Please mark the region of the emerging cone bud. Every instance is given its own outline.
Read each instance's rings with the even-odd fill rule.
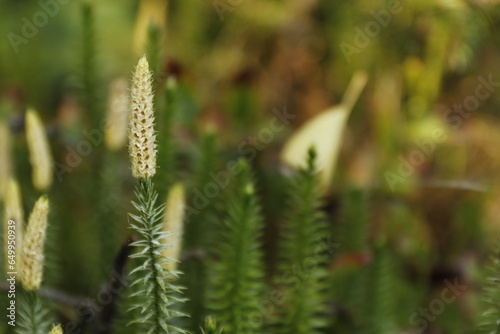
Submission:
[[[60,324],[56,325],[54,325],[49,334],[63,334],[63,332],[62,328]]]
[[[41,284],[43,274],[44,256],[44,245],[46,236],[46,232],[49,208],[49,200],[43,195],[36,203],[30,215],[23,242],[23,251],[21,260],[21,281],[25,290],[30,291],[38,290]]]
[[[129,125],[129,152],[132,165],[132,174],[135,178],[142,179],[148,179],[154,176],[156,171],[156,156],[157,154],[155,141],[156,137],[154,129],[153,91],[152,86],[152,77],[146,57],[145,56],[140,59],[133,76],[131,91],[131,105]]]
[[[27,142],[32,170],[33,185],[40,191],[46,191],[52,183],[53,176],[52,169],[53,162],[49,144],[42,122],[37,112],[31,109],[27,111],[26,118],[26,130]]]
[[[125,146],[127,139],[127,125],[130,102],[129,101],[128,82],[122,78],[116,80],[111,84],[110,93],[108,104],[107,125],[105,133],[105,143],[107,148],[111,150],[118,150]]]
[[[169,193],[166,204],[166,210],[164,218],[163,230],[170,234],[167,238],[166,243],[170,245],[169,247],[164,250],[163,255],[168,258],[174,260],[165,262],[164,267],[168,270],[175,271],[177,268],[177,261],[179,260],[182,243],[183,230],[184,224],[185,202],[185,193],[184,188],[180,183],[172,187]]]

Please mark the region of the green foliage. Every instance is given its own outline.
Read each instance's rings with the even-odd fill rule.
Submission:
[[[51,326],[51,320],[46,305],[44,305],[38,295],[34,293],[25,293],[20,297],[19,310],[19,318],[16,327],[17,329],[16,334],[45,334],[49,333]]]
[[[184,249],[187,251],[207,247],[210,243],[214,241],[214,232],[215,228],[214,224],[216,219],[215,207],[219,196],[209,199],[206,205],[198,207],[194,198],[199,197],[199,193],[203,193],[208,183],[213,182],[212,175],[218,169],[217,156],[219,152],[218,143],[215,131],[209,130],[203,134],[199,144],[199,156],[193,190],[190,196],[192,200],[193,206],[187,213],[189,221],[186,225],[184,237]]]
[[[496,334],[500,333],[500,239],[496,245],[495,251],[491,258],[491,262],[487,268],[487,274],[486,285],[484,288],[484,300],[486,308],[481,317],[478,324],[477,333],[482,334]]]
[[[282,245],[282,271],[298,278],[295,285],[288,287],[289,295],[285,304],[282,328],[284,333],[308,334],[319,333],[321,328],[326,326],[328,318],[325,313],[327,298],[325,281],[326,275],[325,267],[326,262],[325,249],[319,249],[320,245],[324,243],[328,236],[328,227],[321,209],[321,195],[318,189],[316,177],[316,152],[311,148],[308,156],[306,168],[298,171],[296,176],[292,181],[290,193],[291,198],[288,207],[287,224],[285,228]]]
[[[348,316],[349,321],[349,325],[355,328],[359,328],[366,325],[366,298],[369,279],[369,269],[364,262],[370,257],[370,245],[368,241],[368,217],[369,213],[367,196],[364,190],[352,188],[348,190],[342,197],[340,201],[339,218],[334,229],[335,239],[339,241],[340,246],[338,250],[337,258],[341,258],[363,259],[361,264],[350,267],[337,269],[336,272],[332,273],[331,284],[332,289],[331,293],[333,298],[343,305]]]
[[[0,41],[0,114],[12,133],[11,172],[2,169],[0,175],[19,178],[26,210],[40,194],[33,189],[23,116],[27,105],[35,107],[43,116],[59,175],[48,195],[51,204],[42,286],[40,296],[18,294],[19,327],[14,329],[1,321],[0,334],[49,332],[47,320],[53,302],[61,323],[73,321],[80,325],[81,334],[111,333],[130,334],[180,332],[185,328],[194,334],[246,333],[295,334],[308,333],[367,334],[413,332],[410,316],[438,294],[440,275],[454,273],[475,288],[474,264],[481,262],[492,235],[484,218],[493,216],[500,160],[494,146],[499,123],[496,60],[500,58],[500,39],[493,33],[500,18],[499,1],[408,1],[398,5],[387,0],[289,1],[256,0],[251,6],[230,1],[170,1],[165,13],[163,0],[81,1],[3,1],[0,25],[6,37]],[[135,254],[124,264],[133,282],[108,305],[99,287],[108,280],[113,261],[126,235],[125,212],[134,188],[124,152],[107,152],[93,131],[103,130],[105,83],[130,74],[130,58],[147,55],[154,78],[158,169],[154,179],[157,189],[144,180],[137,188],[131,233],[139,235]],[[287,139],[308,120],[334,105],[353,71],[365,68],[370,79],[359,105],[353,108],[330,190],[320,197],[316,188],[312,152],[307,167],[297,172],[290,187],[284,186],[287,168],[281,168],[280,150]],[[466,298],[456,298],[427,327],[444,334],[466,333],[477,314],[475,302],[484,293],[487,304],[478,329],[481,334],[500,333],[500,243],[488,271],[487,289],[468,289]],[[188,207],[179,274],[162,268],[165,233],[160,231],[161,208],[156,203],[179,178],[188,186]],[[256,196],[249,166],[241,161],[237,175],[230,174],[233,157],[249,154],[261,185]],[[83,298],[99,308],[96,319],[87,319],[78,305]],[[338,246],[333,254],[316,256],[323,240],[331,247],[328,228]],[[5,282],[0,280],[0,308],[4,310],[9,302],[5,292]],[[397,175],[398,187],[389,192],[387,175]],[[284,104],[294,117],[284,119],[277,114]],[[213,127],[219,129],[198,139],[199,130]],[[130,48],[145,39],[141,51]],[[20,45],[11,45],[14,33]],[[1,280],[5,276],[0,256]],[[443,129],[442,142],[435,134]]]
[[[221,334],[222,332],[222,328],[220,328],[217,324],[217,323],[213,317],[208,317],[206,320],[204,328],[202,330],[202,334]]]
[[[260,313],[259,303],[264,290],[263,279],[262,257],[259,240],[262,228],[262,219],[260,215],[260,207],[258,203],[252,178],[252,173],[249,166],[244,160],[239,160],[238,165],[238,173],[235,177],[226,196],[226,216],[221,227],[222,242],[219,246],[219,262],[216,266],[216,276],[213,283],[214,302],[211,306],[215,311],[218,319],[222,325],[225,333],[237,334],[246,333],[261,333],[259,317]]]
[[[367,195],[364,190],[355,188],[351,189],[348,189],[341,199],[340,208],[340,218],[339,225],[336,231],[338,235],[339,242],[341,243],[341,248],[343,252],[360,252],[368,249],[367,237],[368,235],[367,225],[369,212]]]
[[[368,273],[369,280],[367,292],[366,308],[368,321],[366,331],[366,333],[373,334],[381,334],[392,333],[396,331],[396,320],[395,316],[396,312],[395,305],[398,287],[398,281],[395,272],[395,261],[390,254],[389,249],[386,245],[380,245],[375,248],[373,262],[370,266]]]
[[[130,334],[142,333],[146,331],[147,324],[136,322],[131,322],[131,319],[137,319],[141,318],[141,309],[134,306],[143,302],[143,298],[140,294],[143,288],[140,284],[128,285],[124,291],[120,294],[118,303],[117,318],[113,333]],[[128,267],[132,268],[140,266],[142,264],[140,259],[131,259]],[[127,281],[130,282],[130,277]]]
[[[82,19],[82,59],[81,57],[82,65],[81,81],[82,87],[82,102],[88,117],[91,123],[92,129],[99,129],[99,124],[103,117],[101,101],[99,76],[96,61],[96,37],[94,17],[94,10],[92,6],[89,2],[85,1],[82,5],[81,11]]]
[[[95,231],[98,232],[98,244],[99,254],[98,259],[99,273],[98,277],[100,282],[104,281],[108,277],[113,265],[114,258],[118,251],[121,243],[125,241],[125,216],[119,215],[123,206],[120,202],[120,197],[122,190],[122,185],[120,172],[120,157],[118,152],[110,151],[106,155],[103,170],[100,176],[101,180],[97,194],[98,198],[94,220]]]
[[[100,69],[97,60],[98,53],[95,5],[89,1],[82,1],[79,5],[81,25],[80,53],[78,78],[79,82],[79,97],[84,113],[85,127],[87,131],[99,131],[101,123],[104,118],[104,112],[102,96],[103,88]],[[89,173],[83,174],[76,172],[75,183],[79,184],[86,199],[95,199],[97,185],[94,189],[83,186],[89,183],[86,177],[100,179],[101,167],[103,163],[100,159],[103,145],[98,144],[91,147],[92,159],[86,159],[82,164],[92,168]],[[89,278],[92,287],[100,283],[107,273],[102,274],[104,263],[112,254],[102,256],[92,248],[80,265],[92,274]],[[96,240],[100,243],[102,224],[101,206],[91,211],[93,216],[86,218],[96,224],[82,224],[76,234],[83,243],[87,243]],[[89,269],[94,266],[101,268],[96,271]],[[97,190],[97,197],[101,197],[100,190]],[[80,135],[77,140],[82,141],[84,137]],[[65,234],[62,227],[60,233]]]
[[[54,218],[59,214],[58,208],[53,206],[49,214],[49,223],[47,227],[47,233],[44,252],[45,253],[44,264],[44,269],[43,286],[48,287],[57,287],[61,280],[60,273],[62,271],[63,265],[61,259],[62,258],[61,239],[62,239],[61,228],[58,224],[58,220]]]
[[[187,300],[185,306],[186,313],[191,316],[188,320],[190,332],[199,333],[205,317],[207,305],[207,261],[211,250],[209,246],[214,240],[214,236],[216,216],[215,203],[218,199],[213,197],[204,207],[196,208],[189,208],[187,214],[188,216],[185,228],[183,249],[185,254],[192,254],[181,263],[180,267],[185,274],[181,278],[181,282],[186,288],[186,294]],[[216,170],[217,140],[213,131],[209,131],[203,135],[200,145],[200,156],[197,169],[195,183],[193,188],[202,191],[207,184],[211,182],[210,173]],[[190,196],[194,204],[194,198],[200,195],[191,193]]]
[[[139,215],[129,214],[136,223],[131,223],[131,227],[139,234],[140,239],[132,244],[139,250],[130,257],[141,260],[139,265],[130,273],[132,280],[132,285],[139,285],[139,290],[133,295],[141,298],[141,303],[134,305],[133,309],[140,309],[140,317],[132,321],[145,324],[148,334],[173,333],[181,333],[185,331],[173,325],[171,319],[184,315],[174,309],[175,304],[184,301],[177,296],[181,291],[179,287],[173,283],[179,273],[167,270],[162,266],[165,262],[174,260],[162,257],[162,251],[169,246],[164,244],[166,233],[162,231],[161,219],[163,212],[163,206],[157,206],[156,202],[158,196],[150,180],[140,180],[135,193],[137,201],[132,203]]]
[[[164,106],[160,110],[158,118],[160,131],[158,133],[158,142],[160,143],[158,151],[158,162],[162,172],[155,176],[155,182],[162,185],[162,190],[159,192],[162,197],[166,194],[166,189],[168,189],[174,184],[177,171],[175,168],[176,162],[176,148],[173,131],[174,120],[179,109],[178,96],[178,86],[175,78],[171,77],[167,79],[164,95]]]
[[[160,65],[159,63],[161,50],[160,35],[160,31],[158,27],[154,24],[150,24],[148,28],[147,51],[148,59],[150,64],[150,68],[153,74],[153,79],[156,87],[158,80],[158,73]]]

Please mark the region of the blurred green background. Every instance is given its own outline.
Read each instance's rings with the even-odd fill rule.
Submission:
[[[242,155],[241,144],[253,147],[249,138],[268,125],[275,108],[296,115],[284,131],[279,132],[250,160],[257,172],[266,223],[264,239],[268,280],[275,276],[276,242],[282,222],[283,186],[289,172],[280,159],[280,151],[290,134],[318,114],[339,103],[353,74],[360,69],[368,74],[368,83],[348,119],[333,180],[327,187],[324,209],[331,224],[332,239],[340,245],[331,261],[331,333],[354,333],[374,316],[385,325],[372,333],[417,333],[419,326],[410,316],[439,296],[447,283],[457,279],[468,287],[426,326],[427,333],[465,333],[473,329],[482,310],[480,301],[488,255],[492,252],[498,233],[498,176],[500,172],[500,93],[499,0],[418,0],[397,2],[381,0],[213,0],[166,1],[157,0],[43,1],[0,0],[0,121],[8,124],[12,138],[11,153],[12,174],[20,181],[26,213],[40,194],[32,186],[24,132],[24,113],[29,106],[41,113],[56,161],[67,165],[69,152],[105,119],[110,83],[117,78],[129,78],[139,57],[147,53],[155,76],[159,136],[169,136],[174,159],[158,187],[162,197],[174,182],[183,182],[188,188],[188,206],[192,204],[200,185],[199,166],[204,166],[203,145],[208,145],[207,133],[215,131],[216,145],[210,163],[215,172],[223,169],[227,161]],[[126,147],[111,155],[101,142],[76,166],[55,181],[48,195],[53,206],[47,268],[45,278],[46,285],[74,296],[93,296],[108,276],[114,256],[131,232],[126,229],[133,181],[130,175]],[[168,78],[176,78],[175,112],[170,112],[166,85]],[[355,297],[370,291],[379,291],[383,301]],[[99,238],[111,236],[116,241],[104,252]],[[61,319],[73,319],[75,315],[63,307],[58,309]]]

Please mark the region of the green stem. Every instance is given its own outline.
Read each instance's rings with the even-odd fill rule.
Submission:
[[[158,196],[150,179],[140,180],[136,192],[137,202],[133,202],[134,207],[139,211],[138,215],[130,215],[135,222],[130,225],[141,237],[132,245],[138,248],[138,252],[130,257],[140,259],[139,264],[131,273],[133,280],[133,285],[139,285],[139,290],[133,295],[139,299],[136,305],[132,309],[140,308],[141,312],[138,319],[134,319],[133,322],[143,323],[148,326],[148,334],[177,333],[184,333],[182,329],[176,327],[171,324],[172,318],[183,315],[174,310],[172,306],[176,303],[185,301],[175,296],[181,290],[171,282],[177,278],[177,273],[165,269],[162,265],[165,259],[161,254],[168,245],[164,245],[165,234],[162,230],[162,224],[163,206],[156,206]]]
[[[151,220],[150,221],[151,217],[145,217],[152,223],[148,232],[149,254],[150,259],[152,260],[149,265],[152,273],[152,280],[157,282],[159,275],[156,264],[157,262],[157,256],[156,252],[158,252],[157,246],[155,243],[155,239],[153,233],[154,224]],[[154,308],[154,316],[153,318],[155,322],[156,333],[160,334],[160,325],[159,320],[161,316],[160,311],[160,301],[159,288],[158,284],[153,284]],[[151,198],[149,192],[152,192],[152,187],[150,183],[146,185],[145,184],[147,196],[146,198]],[[152,202],[151,205],[155,205]]]
[[[157,282],[159,277],[158,270],[156,265],[158,262],[158,252],[159,252],[154,232],[155,222],[153,218],[149,213],[143,214],[144,221],[147,222],[146,227],[146,235],[148,243],[149,255],[150,262],[149,263],[149,269],[152,274],[150,279],[154,282]],[[154,334],[161,334],[161,327],[159,320],[161,316],[160,311],[160,303],[159,288],[158,284],[153,284],[153,292],[152,294],[154,299],[153,304],[154,316],[153,314],[154,328]],[[148,201],[144,204],[146,208],[155,206],[154,195],[154,191],[150,180],[140,180],[140,190]]]
[[[15,333],[22,334],[47,334],[50,329],[50,322],[48,319],[48,312],[36,292],[27,292],[21,296],[21,300],[19,312],[18,331]]]

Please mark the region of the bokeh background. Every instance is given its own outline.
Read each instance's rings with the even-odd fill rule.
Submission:
[[[350,80],[357,71],[364,71],[369,79],[343,128],[342,141],[331,145],[340,152],[332,180],[325,187],[324,210],[331,224],[332,238],[340,245],[331,261],[331,317],[335,320],[327,332],[350,333],[363,324],[383,323],[376,333],[417,333],[420,326],[409,318],[438,297],[449,282],[459,281],[468,287],[426,324],[426,333],[464,333],[473,329],[481,312],[481,299],[489,253],[493,253],[499,229],[500,121],[500,38],[500,2],[493,0],[420,0],[394,2],[382,0],[250,0],[179,1],[145,0],[56,1],[0,0],[0,121],[8,126],[11,145],[3,163],[9,165],[0,179],[14,175],[20,182],[26,213],[40,194],[33,186],[24,130],[24,115],[29,106],[40,113],[48,134],[55,161],[71,168],[56,178],[48,194],[52,204],[48,259],[44,284],[73,296],[94,296],[108,276],[115,254],[128,237],[127,219],[134,182],[130,175],[126,146],[111,154],[100,140],[86,156],[71,156],[105,118],[111,83],[119,78],[129,78],[139,57],[146,53],[154,71],[160,139],[167,134],[175,158],[159,185],[163,197],[173,183],[182,181],[188,189],[188,207],[204,184],[197,173],[204,163],[203,148],[214,133],[214,150],[209,160],[214,172],[223,170],[227,161],[246,154],[255,168],[266,221],[264,239],[267,273],[270,281],[275,273],[276,251],[285,202],[283,188],[290,171],[280,156],[284,144],[297,129],[341,101]],[[268,142],[251,143],[251,138],[267,127],[275,109],[295,115],[288,125]],[[176,79],[175,112],[167,112],[169,79]],[[210,255],[210,248],[199,251],[185,250],[184,260]],[[61,318],[75,319],[75,312],[62,306],[58,310]],[[115,248],[102,250],[100,238],[113,238]],[[363,299],[372,292],[381,300]],[[328,131],[315,135],[330,138]],[[30,29],[27,23],[41,23]],[[242,146],[254,153],[242,152]]]

